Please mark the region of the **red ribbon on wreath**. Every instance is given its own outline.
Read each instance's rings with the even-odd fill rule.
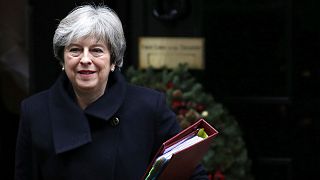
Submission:
[[[209,176],[209,180],[225,180],[225,177],[220,169],[218,169],[214,174],[210,173]]]

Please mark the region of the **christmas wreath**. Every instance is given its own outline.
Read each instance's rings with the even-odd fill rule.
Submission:
[[[203,87],[190,72],[187,65],[180,64],[177,68],[171,69],[164,68],[159,70],[151,67],[144,69],[137,69],[131,66],[126,70],[125,74],[129,82],[135,84],[159,90],[165,92],[166,94],[168,104],[177,115],[177,119],[182,128],[186,128],[197,120],[203,118],[212,125],[219,131],[219,135],[215,138],[203,160],[203,164],[209,173],[210,178],[214,180],[221,180],[225,179],[230,180],[248,180],[253,179],[251,172],[251,162],[247,154],[245,143],[243,139],[241,130],[235,118],[229,114],[226,108],[220,103],[216,102],[212,95],[204,91]]]

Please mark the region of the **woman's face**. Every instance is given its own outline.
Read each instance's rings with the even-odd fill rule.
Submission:
[[[84,38],[72,43],[64,49],[64,68],[67,75],[73,86],[76,91],[85,92],[89,92],[104,91],[107,83],[109,74],[111,69],[114,64],[111,64],[110,59],[110,53],[108,48],[105,42],[98,41],[94,38]]]

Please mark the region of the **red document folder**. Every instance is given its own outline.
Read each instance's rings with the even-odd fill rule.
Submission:
[[[157,179],[162,180],[171,180],[169,179],[175,180],[179,179],[180,180],[189,179],[193,172],[195,168],[201,161],[203,157],[208,150],[211,143],[213,139],[219,132],[203,119],[200,119],[192,125],[182,131],[162,144],[148,168],[142,179],[144,180],[147,176],[157,158],[163,154],[165,150],[175,144],[182,139],[188,136],[194,132],[198,131],[199,128],[204,128],[204,131],[207,133],[208,137],[198,142],[187,148],[177,152],[173,154],[171,158],[161,172]]]

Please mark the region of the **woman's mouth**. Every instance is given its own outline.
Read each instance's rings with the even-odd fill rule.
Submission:
[[[95,73],[95,71],[87,70],[81,70],[77,72],[80,74],[87,75]]]

